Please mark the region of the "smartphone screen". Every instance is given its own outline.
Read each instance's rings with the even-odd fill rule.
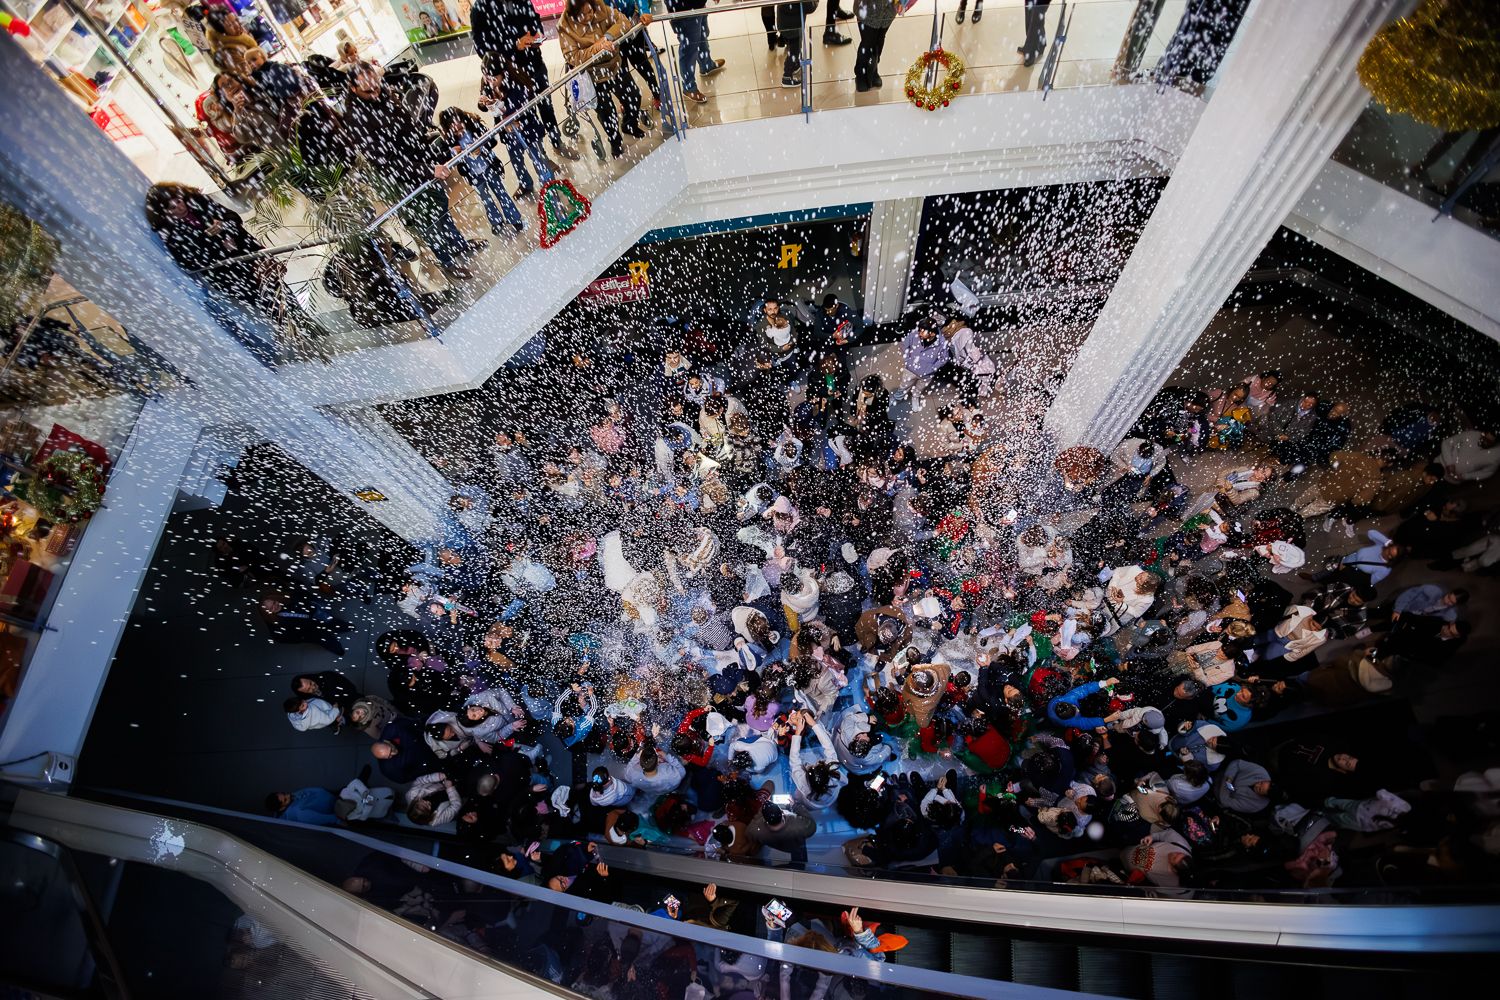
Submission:
[[[878,775],[869,783],[869,787],[877,792],[884,788],[885,781],[885,776],[883,775]]]

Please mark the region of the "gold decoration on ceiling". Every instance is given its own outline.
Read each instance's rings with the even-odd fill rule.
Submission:
[[[1495,0],[1424,0],[1410,16],[1393,21],[1373,38],[1358,62],[1358,76],[1380,105],[1446,131],[1466,131],[1500,126],[1500,17]]]

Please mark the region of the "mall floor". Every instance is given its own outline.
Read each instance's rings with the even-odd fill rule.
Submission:
[[[338,789],[370,761],[368,739],[351,731],[298,733],[290,728],[280,707],[295,673],[338,668],[363,690],[385,694],[385,672],[370,648],[380,631],[410,623],[388,597],[346,602],[339,612],[354,623],[346,655],[336,657],[314,645],[273,645],[252,619],[254,592],[229,585],[210,565],[210,542],[220,530],[250,531],[266,549],[280,549],[292,536],[348,530],[384,536],[336,495],[271,449],[259,449],[246,460],[223,508],[175,514],[160,546],[102,695],[80,763],[80,784],[116,788],[238,810],[258,811],[267,791],[317,785]],[[1347,396],[1354,407],[1359,440],[1370,438],[1386,408],[1412,392],[1380,357],[1362,352],[1339,332],[1271,307],[1223,312],[1181,365],[1179,381],[1212,387],[1277,363],[1293,384]],[[1467,613],[1475,632],[1454,661],[1411,684],[1406,697],[1307,724],[1359,731],[1362,738],[1401,745],[1412,722],[1429,725],[1498,708],[1493,671],[1500,626],[1490,611],[1500,605],[1500,581],[1404,564],[1381,590],[1388,597],[1417,582],[1469,587],[1473,596]],[[1027,367],[1060,366],[1080,331],[1049,327],[989,336],[989,348],[998,356],[1013,350]],[[1249,460],[1243,455],[1204,455],[1188,463],[1173,459],[1180,478],[1195,488],[1206,487],[1225,467]],[[1309,563],[1355,547],[1340,531],[1325,535],[1314,523],[1309,538]],[[890,381],[900,364],[892,344],[864,350],[856,375],[879,370]],[[849,833],[835,816],[811,847],[813,860],[837,861],[839,844]],[[1492,482],[1467,491],[1473,510],[1500,506],[1500,486]],[[1295,708],[1269,721],[1268,739],[1310,710]],[[1006,410],[999,400],[990,406],[997,423]],[[1337,646],[1319,652],[1335,657]]]

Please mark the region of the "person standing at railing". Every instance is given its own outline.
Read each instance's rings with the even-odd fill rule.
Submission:
[[[884,83],[877,70],[888,30],[896,16],[896,0],[857,0],[856,5],[860,35],[859,47],[856,54],[855,71],[856,91],[863,92],[880,87]],[[980,7],[976,7],[974,20],[978,20]]]
[[[783,66],[782,87],[800,87],[802,80],[802,50],[805,16],[817,10],[817,0],[802,0],[802,2],[779,5],[776,9],[776,21],[780,34],[780,43],[788,49]]]
[[[591,66],[588,73],[598,93],[597,112],[610,143],[613,156],[619,158],[625,154],[620,131],[635,138],[644,138],[640,123],[640,93],[617,51],[619,40],[629,29],[629,23],[619,11],[600,0],[569,0],[559,24],[559,35],[564,57],[570,67],[577,67],[598,56],[604,56]],[[623,109],[624,121],[621,125],[614,102],[617,97]]]
[[[541,53],[541,45],[545,38],[545,27],[530,0],[475,0],[470,12],[471,35],[475,49],[481,60],[499,60],[523,77],[535,83],[535,89],[525,97],[529,98],[551,86],[548,72]],[[557,153],[570,160],[579,160],[578,150],[563,141],[551,95],[539,102],[536,110]]]
[[[1026,0],[1024,13],[1026,34],[1023,46],[1018,47],[1017,52],[1023,56],[1023,66],[1031,67],[1046,49],[1045,19],[1050,0]],[[974,21],[979,21],[979,8],[976,7]]]
[[[632,26],[638,23],[643,26],[641,31],[624,40],[619,46],[619,53],[622,59],[646,81],[652,100],[653,108],[660,110],[661,93],[660,86],[645,35],[644,27],[652,24],[651,0],[606,0],[606,2],[624,15]]]
[[[836,27],[836,21],[845,21],[853,19],[855,15],[840,8],[839,0],[827,0],[825,12],[825,24],[822,39],[824,45],[842,46],[851,44],[853,39],[839,33]]]
[[[500,137],[507,147],[519,184],[516,196],[522,198],[532,195],[538,184],[546,185],[562,168],[543,152],[542,145],[544,130],[542,119],[534,108],[520,115],[502,130]],[[526,69],[513,62],[493,56],[485,56],[479,107],[492,113],[497,122],[517,113],[536,91],[536,86]],[[526,167],[526,158],[529,154],[538,177],[535,183]]]
[[[525,231],[526,226],[518,208],[503,184],[503,167],[494,154],[496,139],[492,136],[483,141],[458,164],[459,171],[479,195],[483,202],[492,233],[498,236],[502,233],[502,226],[507,224],[518,234]],[[479,117],[456,107],[446,107],[439,113],[439,123],[444,139],[455,155],[470,147],[487,130]]]
[[[708,98],[699,91],[695,73],[701,72],[705,75],[716,73],[725,66],[725,59],[710,57],[708,46],[708,25],[706,16],[676,19],[671,24],[679,39],[679,66],[686,98],[695,103],[705,103]],[[674,13],[701,10],[706,7],[708,0],[666,0],[667,9]],[[774,10],[770,6],[762,9],[763,15]]]
[[[429,126],[411,113],[397,94],[385,86],[373,65],[365,62],[355,72],[348,100],[346,126],[359,144],[363,156],[387,187],[386,197],[392,205],[429,180],[445,181],[450,172],[444,164],[443,147],[428,138]],[[486,247],[485,240],[468,241],[455,225],[450,214],[447,193],[439,183],[428,186],[408,202],[398,215],[407,228],[433,251],[441,266],[454,277],[466,279],[473,273],[462,261]]]

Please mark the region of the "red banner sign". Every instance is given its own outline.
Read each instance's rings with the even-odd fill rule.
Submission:
[[[598,279],[589,284],[579,295],[580,301],[592,306],[605,306],[644,301],[649,297],[649,282],[633,279],[628,276],[617,276]]]

